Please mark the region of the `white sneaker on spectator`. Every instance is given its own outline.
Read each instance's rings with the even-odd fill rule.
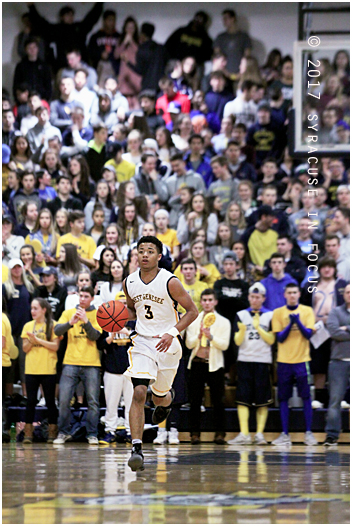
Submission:
[[[341,408],[344,409],[348,409],[350,408],[350,404],[345,401],[346,400],[342,400],[341,403]]]
[[[125,419],[122,417],[118,417],[116,429],[125,429],[126,425],[125,424]]]
[[[37,405],[37,407],[46,407],[46,402],[44,397],[41,397]]]
[[[320,409],[324,407],[323,403],[319,402],[321,401],[315,400],[313,401],[312,402],[312,408],[315,409]]]
[[[72,436],[71,435],[67,435],[63,433],[59,433],[57,437],[53,442],[53,444],[64,444],[67,442],[72,440]]]
[[[201,409],[200,407],[201,412],[206,412],[206,409],[204,405],[201,405]]]
[[[246,435],[242,433],[239,433],[235,438],[227,442],[228,444],[233,445],[247,445],[252,444],[252,440],[251,435]]]
[[[283,445],[287,446],[292,445],[289,434],[285,434],[283,431],[279,436],[278,438],[271,442],[272,445],[277,446],[283,446]]]
[[[157,433],[157,437],[153,440],[153,443],[157,445],[162,445],[167,443],[168,435],[168,434],[165,428],[159,428]]]
[[[178,436],[178,430],[175,428],[170,428],[170,430],[168,434],[168,443],[171,445],[176,445],[180,443]]]
[[[99,445],[99,441],[97,437],[95,436],[90,436],[86,439],[88,440],[88,444],[93,445]]]
[[[311,431],[307,431],[305,434],[304,440],[304,444],[308,446],[313,446],[318,444],[318,443],[313,434]]]
[[[259,445],[265,445],[269,443],[265,440],[263,433],[256,433],[254,437],[254,444]]]

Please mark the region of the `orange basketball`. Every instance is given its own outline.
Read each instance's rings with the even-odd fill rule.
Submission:
[[[114,301],[110,301],[101,305],[98,309],[97,314],[97,321],[100,327],[107,332],[118,332],[124,327],[128,320],[128,312],[126,306],[121,302],[116,300]]]

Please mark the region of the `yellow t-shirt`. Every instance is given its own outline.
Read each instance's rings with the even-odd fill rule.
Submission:
[[[215,282],[216,281],[221,278],[221,274],[217,268],[214,264],[209,263],[203,266],[209,273],[209,275],[203,278],[200,278],[200,274],[198,270],[197,271],[196,276],[196,280],[206,284],[208,288],[212,288]],[[182,273],[181,272],[181,266],[179,266],[174,272],[175,276],[179,278],[183,285],[184,285],[184,278]]]
[[[97,247],[95,242],[93,238],[88,235],[82,234],[78,237],[73,236],[70,232],[60,237],[58,241],[56,253],[56,257],[59,257],[60,246],[66,243],[71,243],[77,246],[78,254],[84,258],[88,259],[92,259]]]
[[[283,343],[278,342],[278,355],[277,362],[288,363],[299,363],[306,362],[311,360],[310,356],[309,341],[304,337],[295,323],[292,327],[288,337]],[[297,309],[293,310],[290,310],[285,306],[274,310],[272,320],[272,331],[276,333],[280,332],[287,327],[290,321],[289,315],[299,313],[300,319],[303,325],[307,328],[313,329],[315,324],[315,316],[312,308],[304,305],[299,304]]]
[[[57,351],[52,351],[38,344],[35,344],[26,355],[25,362],[25,374],[30,374],[35,375],[39,374],[48,375],[56,375]],[[46,323],[37,323],[33,320],[24,325],[21,335],[22,339],[28,339],[27,332],[34,333],[39,338],[47,342],[46,333]],[[53,324],[53,328],[50,341],[58,338],[54,333],[54,326],[58,323],[54,320]]]
[[[134,164],[127,161],[123,159],[120,164],[115,164],[117,163],[113,160],[115,159],[111,159],[104,164],[106,165],[104,166],[109,165],[114,166],[116,173],[117,182],[122,183],[120,182],[129,181],[135,174],[135,172],[136,168]]]
[[[67,331],[67,347],[64,358],[63,364],[86,366],[101,366],[99,352],[97,348],[96,341],[89,340],[85,331],[83,322],[81,321],[75,324]],[[98,324],[96,318],[97,311],[94,309],[90,311],[86,311],[87,318],[95,329],[102,333],[102,330]],[[58,322],[60,324],[68,323],[76,311],[76,307],[63,312]]]
[[[3,264],[2,265],[2,283],[6,283],[4,282],[7,281],[9,273],[9,270],[7,266]]]
[[[10,322],[6,314],[2,313],[2,335],[6,341],[5,347],[2,348],[2,367],[11,367],[11,359],[13,360],[18,357],[18,349],[15,344],[13,338],[12,334],[12,330]]]
[[[269,229],[265,232],[260,232],[259,230],[255,229],[249,238],[248,243],[248,249],[250,256],[251,261],[256,265],[263,267],[266,260],[270,258],[273,253],[277,251],[277,241],[278,235],[276,231]]]
[[[200,300],[201,292],[207,288],[209,287],[206,283],[196,280],[194,284],[192,285],[188,285],[184,282],[183,281],[183,286],[185,289],[189,294],[196,305],[199,312],[203,310],[200,304]],[[184,308],[179,305],[178,306],[178,311],[183,314],[186,312]]]
[[[157,232],[156,237],[172,251],[174,247],[180,245],[180,243],[177,237],[177,233],[176,230],[172,229],[167,229],[165,233],[164,234],[158,233]]]

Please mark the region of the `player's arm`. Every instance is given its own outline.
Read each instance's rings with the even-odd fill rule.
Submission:
[[[293,318],[291,316],[293,315],[290,315],[290,321],[288,325],[282,330],[280,332],[276,332],[276,334],[278,342],[283,343],[287,338],[288,337],[294,322]]]
[[[241,321],[237,314],[236,315],[234,325],[235,328],[234,333],[234,340],[236,345],[239,346],[242,344],[245,338],[247,328],[245,324],[241,322]]]
[[[174,337],[178,336],[180,332],[187,328],[198,316],[199,312],[195,304],[190,296],[184,288],[179,280],[171,278],[168,283],[168,289],[171,297],[181,305],[186,311],[186,312],[180,321],[173,327],[168,328],[165,332],[156,346],[156,349],[161,352],[166,352],[171,345]]]
[[[290,317],[297,326],[302,335],[305,339],[309,340],[313,334],[313,329],[305,326],[300,319],[300,317],[299,313],[295,314],[291,314]]]
[[[259,313],[254,316],[254,317],[252,321],[253,326],[257,331],[261,337],[264,341],[266,343],[269,345],[273,345],[275,341],[275,336],[271,330],[267,331],[263,329],[260,325],[260,320]]]
[[[127,308],[129,316],[129,320],[135,320],[136,318],[136,313],[133,301],[132,300],[128,293],[126,285],[126,278],[123,282],[122,286],[126,297]]]

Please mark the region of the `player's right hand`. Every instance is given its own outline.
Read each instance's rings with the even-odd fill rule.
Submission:
[[[167,333],[165,333],[160,339],[156,346],[156,350],[160,352],[167,352],[171,345],[174,337]]]
[[[239,331],[246,331],[246,325],[244,323],[240,322],[238,322],[238,327]]]

